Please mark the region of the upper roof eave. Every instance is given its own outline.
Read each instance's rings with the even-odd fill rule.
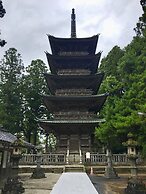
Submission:
[[[99,37],[100,33],[97,34],[90,37],[76,38],[66,38],[56,37],[52,35],[48,34],[47,35],[49,39],[49,40],[56,41],[90,41],[95,39]]]
[[[51,58],[52,60],[57,59],[57,60],[61,59],[59,60],[66,59],[64,60],[77,59],[81,59],[85,60],[88,59],[92,59],[101,57],[102,51],[99,51],[98,53],[91,55],[83,55],[81,56],[77,55],[79,56],[72,55],[74,56],[66,55],[54,55],[50,53],[47,51],[45,51],[45,53],[47,57],[47,58]]]
[[[56,79],[55,78],[59,79],[70,78],[82,78],[80,79],[85,78],[93,78],[99,76],[104,76],[104,72],[97,72],[96,74],[86,75],[59,75],[48,73],[44,73],[45,78],[46,77],[50,77],[48,78],[52,79],[50,78],[54,79],[52,78]]]

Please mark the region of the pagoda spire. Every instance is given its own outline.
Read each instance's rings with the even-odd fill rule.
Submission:
[[[76,38],[76,25],[75,14],[75,10],[73,7],[71,17],[71,38]]]

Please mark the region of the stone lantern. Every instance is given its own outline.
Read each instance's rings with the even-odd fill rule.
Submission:
[[[127,146],[127,156],[130,162],[131,166],[131,178],[129,178],[127,188],[125,188],[125,194],[146,194],[146,190],[145,185],[142,181],[143,180],[138,179],[137,174],[137,169],[138,171],[136,161],[137,157],[138,158],[136,150],[137,145],[138,145],[137,141],[134,140],[133,135],[134,134],[130,133],[127,135],[128,139],[127,142],[122,143],[124,144],[122,145]]]
[[[105,172],[104,176],[107,178],[111,178],[114,179],[118,178],[118,176],[114,168],[113,169],[112,158],[112,154],[111,149],[107,148],[106,151],[107,162],[107,166],[105,168]]]
[[[14,145],[11,157],[12,167],[13,168],[18,168],[20,159],[22,158],[22,150],[21,152],[22,147],[20,147],[20,143],[19,140],[16,140],[15,144]]]
[[[46,178],[45,177],[45,175],[43,167],[42,169],[41,166],[42,154],[41,147],[39,146],[36,147],[37,151],[37,166],[34,170],[31,176],[31,178],[36,179]]]
[[[137,141],[134,140],[133,135],[132,133],[128,133],[127,138],[128,136],[128,140],[122,144],[127,147],[127,156],[129,160],[131,167],[131,177],[137,177],[137,170],[136,159],[138,158],[136,150],[137,145],[138,145]]]
[[[4,185],[4,188],[3,188],[1,193],[4,194],[13,194],[18,193],[20,194],[25,192],[25,190],[23,186],[23,184],[20,180],[18,175],[19,163],[20,158],[21,160],[22,155],[21,150],[23,145],[23,141],[17,137],[17,138],[12,145],[13,145],[13,148],[10,160],[11,160],[12,168],[11,168],[9,176],[6,181]]]

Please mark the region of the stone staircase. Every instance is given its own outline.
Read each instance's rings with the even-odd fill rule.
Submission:
[[[80,156],[77,152],[76,154],[74,153],[75,154],[70,153],[68,158],[69,164],[80,164]]]
[[[64,172],[85,172],[85,166],[83,165],[66,165],[64,168]]]

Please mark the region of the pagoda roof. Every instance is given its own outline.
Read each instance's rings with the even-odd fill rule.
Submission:
[[[97,42],[98,40],[99,34],[98,34],[91,37],[85,38],[63,38],[55,37],[51,35],[48,35],[49,40],[53,56],[54,55],[60,55],[61,52],[75,52],[77,51],[82,52],[86,52],[88,56],[89,55],[95,54]]]
[[[41,128],[42,128],[48,133],[53,132],[57,134],[59,133],[62,134],[66,134],[81,133],[85,134],[86,133],[88,134],[94,132],[96,126],[97,127],[101,122],[105,122],[105,119],[95,119],[93,120],[40,120],[38,121]]]
[[[44,103],[46,107],[49,111],[53,113],[56,112],[60,111],[77,110],[78,111],[82,110],[86,110],[96,112],[96,113],[99,112],[107,98],[108,94],[101,94],[103,95],[99,95],[83,96],[54,96],[44,95],[43,97]]]
[[[46,53],[47,58],[51,73],[56,74],[57,74],[58,70],[63,69],[89,69],[91,72],[93,74],[97,72],[98,66],[101,56],[101,52],[99,52],[95,55],[79,56],[56,56],[52,55],[47,52]]]
[[[93,94],[96,94],[99,88],[103,78],[104,74],[105,73],[101,73],[89,75],[57,75],[45,73],[45,78],[47,82],[47,84],[49,88],[51,93],[54,95],[57,89],[78,89],[82,88],[89,89],[93,90]]]

